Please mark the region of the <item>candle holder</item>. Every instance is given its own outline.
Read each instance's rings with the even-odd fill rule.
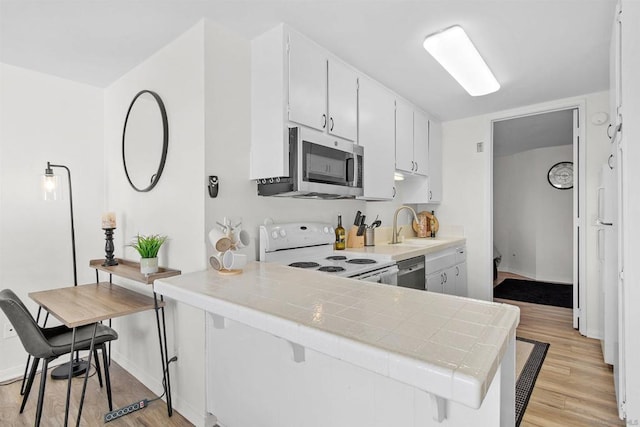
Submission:
[[[106,254],[105,257],[105,261],[101,266],[113,266],[118,265],[118,262],[115,260],[114,255],[113,232],[116,228],[102,228],[105,232],[105,250]]]

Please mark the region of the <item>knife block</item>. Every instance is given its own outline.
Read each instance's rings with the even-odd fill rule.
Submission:
[[[360,248],[364,247],[364,234],[361,236],[357,236],[358,227],[354,226],[349,230],[347,237],[346,246],[349,248]]]

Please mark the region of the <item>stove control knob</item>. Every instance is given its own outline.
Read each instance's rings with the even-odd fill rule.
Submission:
[[[280,233],[280,236],[285,237],[286,237],[286,233],[285,229],[281,229],[279,233]]]
[[[325,226],[323,230],[325,234],[329,232],[329,231],[328,227]]]
[[[277,239],[278,238],[278,234],[277,231],[273,231],[272,234],[271,233],[273,239]]]

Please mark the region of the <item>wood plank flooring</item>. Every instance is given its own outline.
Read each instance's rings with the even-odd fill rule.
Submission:
[[[572,309],[507,300],[496,299],[495,301],[520,306],[520,323],[517,329],[517,336],[551,344],[523,418],[521,427],[621,426],[626,424],[618,418],[613,379],[612,368],[603,362],[603,358],[600,341],[584,337],[572,327]],[[496,285],[505,277],[523,278],[509,273],[499,275]]]
[[[104,416],[108,409],[106,388],[99,389],[97,376],[93,375],[88,381],[81,422],[81,426],[101,426],[106,425],[110,427],[137,426],[156,426],[179,427],[193,425],[174,409],[173,416],[168,418],[166,403],[161,400],[150,403],[148,407],[125,416],[107,424],[103,422]],[[0,426],[25,427],[34,425],[40,374],[37,374],[24,413],[19,415],[19,409],[21,402],[20,389],[21,381],[0,387]],[[110,367],[114,410],[142,399],[151,399],[156,397],[152,392],[113,361]],[[67,380],[52,380],[48,378],[46,384],[44,409],[41,427],[57,427],[64,425],[64,411]],[[69,425],[75,425],[83,377],[73,378]]]

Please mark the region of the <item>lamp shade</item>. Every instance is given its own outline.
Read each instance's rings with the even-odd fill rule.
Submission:
[[[60,187],[58,183],[58,177],[52,173],[46,172],[41,178],[42,196],[45,201],[55,201],[61,199],[61,194]]]

